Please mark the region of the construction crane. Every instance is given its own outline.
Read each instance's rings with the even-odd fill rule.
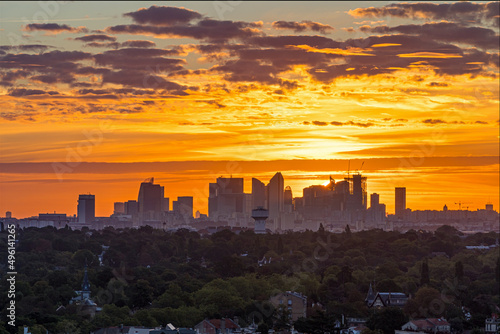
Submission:
[[[459,205],[459,210],[461,210],[462,204],[473,204],[469,202],[464,202],[458,201],[460,202],[455,202],[455,205]],[[468,207],[467,208],[468,210]]]
[[[356,171],[359,175],[359,170],[361,170],[364,164],[364,161],[363,161],[360,168],[357,170]]]

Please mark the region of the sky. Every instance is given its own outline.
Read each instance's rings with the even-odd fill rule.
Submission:
[[[208,183],[220,176],[245,177],[245,192],[251,192],[251,177],[256,177],[266,183],[279,170],[295,196],[302,197],[302,189],[313,184],[323,184],[331,176],[337,181],[356,171],[367,177],[367,194],[378,193],[389,213],[394,212],[394,187],[407,187],[407,206],[413,210],[457,208],[482,209],[487,202],[499,207],[499,2],[271,2],[218,1],[202,2],[95,2],[41,1],[37,2],[0,2],[0,215],[9,210],[18,218],[49,212],[76,214],[78,194],[96,194],[96,215],[104,216],[113,213],[113,202],[137,199],[140,182],[150,177],[165,187],[165,197],[194,196],[194,209],[207,214]]]

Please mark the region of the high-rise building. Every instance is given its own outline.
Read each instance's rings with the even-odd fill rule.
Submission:
[[[268,202],[269,218],[273,219],[279,217],[280,213],[284,211],[284,179],[281,173],[277,172],[271,179],[267,186],[267,196]]]
[[[168,196],[167,198],[163,198],[162,203],[162,211],[167,212],[170,210],[170,202]]]
[[[6,216],[4,216],[8,219],[12,218],[12,212],[10,211],[6,211]]]
[[[285,212],[289,213],[293,211],[293,197],[292,190],[290,186],[288,186],[285,188],[284,195],[284,212]]]
[[[137,216],[139,213],[139,204],[137,201],[133,200],[130,200],[124,203],[124,211],[126,215]]]
[[[404,187],[396,187],[395,190],[395,215],[399,218],[404,218],[404,214],[406,209],[406,188]]]
[[[367,178],[358,173],[352,176],[352,189],[353,205],[354,203],[353,209],[357,210],[362,209],[367,209],[367,203],[366,180]]]
[[[154,212],[162,212],[163,192],[164,194],[163,188],[159,185],[154,183],[154,178],[153,178],[141,183],[138,197],[139,209],[139,213]]]
[[[95,195],[84,194],[79,195],[77,210],[78,214],[78,223],[88,224],[92,223],[95,219]]]
[[[217,220],[219,216],[223,216],[227,217],[233,215],[233,213],[244,213],[246,210],[246,197],[243,191],[244,189],[244,182],[243,178],[228,178],[218,177],[216,183],[209,183],[209,217]]]
[[[178,213],[182,216],[188,218],[192,218],[193,216],[193,197],[191,196],[181,196],[176,199],[178,200],[173,202],[173,211]]]
[[[116,214],[121,214],[125,213],[125,203],[123,202],[114,202],[114,209],[113,214],[118,215]]]
[[[252,209],[255,209],[260,207],[265,209],[266,205],[266,187],[264,183],[259,180],[255,178],[252,178]]]
[[[376,208],[379,204],[379,194],[375,193],[372,193],[370,196],[370,205],[372,208]]]

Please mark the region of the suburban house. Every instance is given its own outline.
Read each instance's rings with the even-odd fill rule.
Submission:
[[[366,305],[370,308],[375,307],[379,308],[382,307],[404,307],[409,298],[403,293],[395,292],[380,292],[374,293],[371,283],[369,289],[367,296],[365,300]]]
[[[450,325],[446,319],[442,318],[428,318],[424,319],[418,319],[412,320],[408,322],[402,326],[402,330],[421,331],[427,333],[450,333]]]
[[[240,331],[240,326],[232,320],[228,318],[224,318],[220,319],[212,319],[210,320],[206,319],[199,323],[194,328],[197,334],[232,334]]]
[[[485,334],[489,334],[498,333],[500,330],[500,320],[497,315],[493,314],[492,318],[487,318],[485,321]]]
[[[270,298],[270,302],[274,307],[279,308],[282,304],[290,313],[290,317],[292,321],[295,321],[301,317],[306,317],[307,307],[307,297],[297,292],[288,291],[286,292],[280,293]]]

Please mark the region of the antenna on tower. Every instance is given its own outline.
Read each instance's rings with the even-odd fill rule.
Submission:
[[[348,171],[347,169],[348,179],[349,177],[350,173],[349,175],[350,171],[350,160],[348,160]]]

